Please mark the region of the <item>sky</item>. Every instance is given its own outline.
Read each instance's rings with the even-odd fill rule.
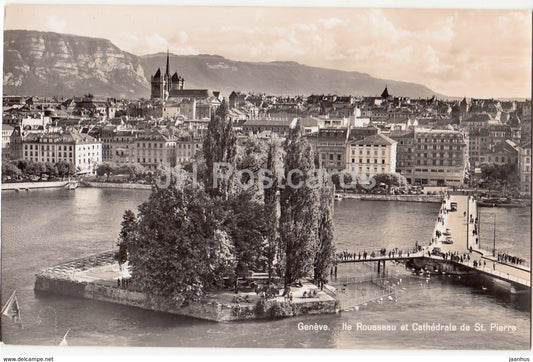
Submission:
[[[308,65],[340,70],[364,72],[378,78],[407,81],[422,84],[441,94],[484,98],[531,97],[532,17],[530,10],[376,9],[345,7],[330,8],[260,7],[207,7],[116,5],[33,5],[13,4],[5,7],[4,29],[22,29],[58,32],[109,39],[121,49],[137,55],[143,55],[166,51],[167,47],[175,54],[217,54],[233,60],[248,61],[294,61]]]

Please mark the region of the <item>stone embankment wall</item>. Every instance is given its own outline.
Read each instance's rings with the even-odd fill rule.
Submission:
[[[34,289],[36,293],[45,293],[90,299],[132,306],[140,308],[218,322],[251,319],[286,317],[307,314],[315,314],[336,313],[340,308],[337,300],[314,300],[290,303],[287,301],[271,300],[255,305],[241,305],[234,303],[221,303],[215,300],[192,302],[185,305],[180,301],[113,286],[84,281],[76,280],[74,273],[108,264],[113,262],[113,251],[82,259],[75,260],[58,266],[47,269],[36,275]]]
[[[82,185],[86,187],[106,188],[121,189],[139,189],[150,190],[152,189],[152,185],[143,184],[127,183],[117,183],[97,182],[82,182]]]
[[[7,190],[13,190],[17,189],[22,190],[26,189],[47,188],[55,188],[64,187],[69,181],[52,181],[50,182],[25,182],[7,183],[3,183],[1,186],[2,191]]]
[[[369,200],[388,201],[395,201],[416,202],[442,203],[442,197],[438,195],[394,195],[372,194],[344,194],[343,197],[347,199]]]

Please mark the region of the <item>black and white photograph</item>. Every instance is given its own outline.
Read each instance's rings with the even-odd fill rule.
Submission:
[[[532,9],[525,8],[382,8],[330,5],[269,6],[252,2],[249,6],[118,4],[49,4],[41,2],[4,4],[1,205],[1,339],[4,361],[54,361],[54,351],[75,351],[75,347],[168,347],[177,354],[183,348],[234,351],[245,349],[295,350],[400,351],[508,351],[501,361],[528,361],[531,347],[531,177]],[[23,354],[23,346],[55,347]]]

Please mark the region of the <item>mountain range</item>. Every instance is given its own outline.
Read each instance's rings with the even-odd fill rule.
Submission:
[[[4,66],[3,81],[4,95],[69,96],[90,93],[101,96],[134,98],[150,96],[150,77],[160,67],[162,74],[165,70],[166,53],[137,56],[119,49],[110,40],[49,32],[18,30],[5,30],[4,35]],[[372,96],[379,95],[386,85],[391,94],[416,98],[421,97],[442,96],[420,84],[375,78],[366,73],[342,71],[309,66],[290,61],[257,62],[233,61],[217,55],[178,55],[170,54],[170,73],[177,71],[185,80],[185,88],[203,88],[220,91],[226,97],[232,90],[280,95],[334,94]]]

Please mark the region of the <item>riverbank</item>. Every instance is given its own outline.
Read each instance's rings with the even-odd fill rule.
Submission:
[[[442,196],[438,195],[394,195],[372,194],[358,194],[347,193],[343,194],[339,194],[345,199],[351,199],[373,201],[394,201],[415,202],[438,203],[442,203]]]
[[[151,190],[153,185],[144,184],[130,183],[122,183],[102,182],[82,181],[80,186],[87,187],[103,188],[120,189],[134,189]]]
[[[63,187],[70,181],[54,181],[46,182],[48,181],[38,182],[24,182],[6,183],[2,183],[1,187],[2,191],[15,190],[35,189],[50,188],[58,188]]]
[[[217,322],[243,320],[288,317],[307,314],[318,314],[337,313],[340,309],[340,305],[330,288],[320,292],[312,283],[306,282],[299,288],[292,288],[293,300],[291,301],[281,296],[264,300],[254,292],[237,294],[243,300],[237,303],[232,301],[236,295],[229,290],[210,293],[200,301],[188,303],[159,296],[126,289],[118,286],[117,279],[129,277],[127,269],[121,270],[113,258],[114,252],[108,252],[65,263],[45,270],[36,275],[34,287],[35,292],[97,300],[137,307],[148,310],[163,312]],[[308,293],[315,290],[317,295],[313,298],[303,298],[304,292]]]

